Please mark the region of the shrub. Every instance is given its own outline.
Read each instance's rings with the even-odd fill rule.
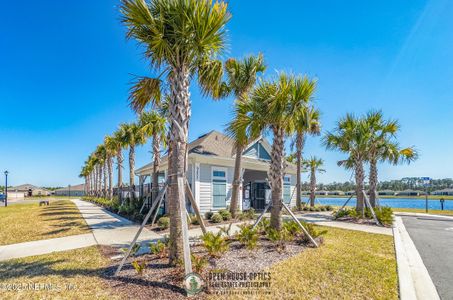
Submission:
[[[219,231],[217,234],[215,234],[211,232],[207,232],[203,235],[201,237],[202,242],[203,240],[203,245],[206,249],[210,256],[215,257],[220,257],[222,253],[226,252],[228,250],[229,246],[226,240],[222,235],[222,232]]]
[[[225,237],[228,237],[229,239],[232,226],[232,223],[230,223],[229,226],[217,227],[221,230],[219,231],[223,233],[227,236]]]
[[[311,207],[310,206],[309,211],[314,212],[315,211],[315,207]]]
[[[191,214],[189,215],[190,219],[190,221],[189,219],[190,224],[195,225],[199,225],[199,222],[197,216],[195,214]]]
[[[330,205],[326,205],[325,207],[327,211],[332,211],[333,209],[334,208]]]
[[[303,211],[308,211],[309,209],[309,207],[308,206],[304,206],[303,209]]]
[[[223,219],[221,215],[217,213],[214,213],[211,218],[212,219],[210,219],[212,223],[219,223],[223,221]]]
[[[203,271],[208,263],[207,259],[205,257],[199,256],[192,254],[191,256],[192,266],[195,272],[200,273]]]
[[[255,219],[255,210],[252,208],[251,208],[248,210],[243,211],[244,215],[247,219]]]
[[[221,216],[224,221],[230,220],[232,217],[231,213],[227,210],[223,209],[219,210],[218,212]]]
[[[139,243],[135,243],[131,250],[130,255],[130,256],[134,256],[138,251],[140,249],[140,245]],[[129,248],[121,248],[121,251],[125,253],[127,253],[127,252]]]
[[[300,226],[294,220],[290,220],[283,223],[283,229],[285,230],[293,237],[299,234],[301,231],[302,230]]]
[[[168,229],[170,225],[170,221],[169,217],[160,217],[158,221],[157,222],[158,225],[161,230],[163,230]]]
[[[267,231],[270,227],[270,220],[269,218],[265,218],[263,217],[259,223],[258,222],[257,229],[258,231],[263,234],[267,232]]]
[[[312,238],[315,239],[327,233],[327,230],[318,230],[315,226],[314,224],[301,221],[301,223],[307,231]],[[307,243],[311,242],[310,241],[309,237],[304,233],[302,238],[302,242]]]
[[[205,218],[206,220],[210,220],[214,213],[211,211],[209,211],[205,213]]]
[[[384,207],[376,208],[375,209],[376,216],[379,221],[381,224],[389,226],[393,224],[393,212],[391,208],[387,206],[382,206]]]
[[[166,244],[160,240],[159,240],[155,243],[150,242],[150,250],[151,254],[157,255],[159,258],[163,258],[167,255],[167,251],[168,249]]]
[[[248,250],[252,250],[256,248],[259,237],[258,231],[256,229],[252,229],[253,225],[248,225],[242,224],[244,225],[240,225],[240,230],[237,234],[237,238],[240,243],[245,246]]]
[[[133,266],[137,273],[137,274],[142,275],[144,271],[146,268],[146,263],[144,260],[140,262],[136,261],[134,261],[132,262],[132,266]]]
[[[277,251],[283,251],[286,247],[286,242],[291,240],[292,238],[288,232],[284,229],[277,231],[277,230],[273,228],[269,228],[267,232],[267,238],[276,245]]]
[[[358,217],[357,210],[356,212],[355,208],[346,208],[341,211],[340,211],[336,214],[336,218],[349,217],[353,218],[357,218]]]

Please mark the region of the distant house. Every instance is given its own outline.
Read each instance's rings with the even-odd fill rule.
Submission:
[[[445,189],[433,191],[432,194],[435,195],[453,195],[453,189],[449,188],[445,188]]]
[[[330,191],[329,190],[328,195],[334,195],[341,196],[345,195],[345,192],[338,190],[334,191]]]
[[[212,131],[199,137],[188,145],[188,164],[187,179],[194,195],[195,200],[201,212],[216,211],[227,208],[230,204],[234,170],[235,157],[234,140],[217,131]],[[271,157],[270,158],[271,146],[265,138],[260,137],[248,145],[242,153],[242,181],[240,185],[239,202],[239,210],[245,210],[251,208],[261,210],[265,208],[266,202],[270,200],[270,191],[267,180]],[[296,184],[296,165],[287,162],[283,184],[283,200],[291,206],[295,206],[296,202],[295,188]],[[142,185],[152,176],[153,166],[152,162],[134,171],[139,177],[139,181]],[[162,157],[160,178],[161,182],[165,180],[168,171],[168,157]],[[191,210],[190,203],[186,207]]]
[[[85,194],[85,184],[80,184],[78,185],[70,186],[63,188],[62,188],[55,190],[55,195],[58,196],[84,196]]]
[[[324,190],[318,190],[320,191],[315,191],[315,195],[327,195],[330,193],[328,191]]]
[[[398,196],[418,196],[425,195],[427,194],[423,191],[418,190],[406,189],[408,190],[399,191],[395,194]]]
[[[46,189],[42,188],[29,184],[24,184],[17,186],[8,189],[12,192],[21,193],[23,193],[25,197],[38,196],[47,196],[51,195],[51,191],[50,191]]]
[[[345,191],[345,195],[350,195],[348,196],[354,195],[357,193],[353,190],[351,190],[346,192]]]
[[[378,195],[385,195],[394,196],[396,194],[395,191],[391,190],[380,190],[382,191],[378,191]]]

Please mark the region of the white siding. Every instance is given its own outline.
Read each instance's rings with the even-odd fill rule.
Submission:
[[[217,165],[200,164],[200,188],[199,192],[200,198],[200,209],[201,213],[205,213],[205,212],[213,210],[212,203],[212,168]],[[234,173],[234,168],[228,166],[227,171],[227,184],[226,186],[227,190],[226,203],[227,207],[230,203],[231,199],[232,184]],[[224,168],[226,167],[219,166],[217,167]]]
[[[200,188],[199,192],[200,202],[200,213],[204,213],[211,210],[212,206],[212,193],[211,170],[211,166],[206,164],[200,164]]]
[[[296,190],[295,192],[296,187],[297,177],[295,174],[288,174],[288,176],[291,176],[291,194],[292,196],[291,200],[290,207],[292,207],[296,206]]]

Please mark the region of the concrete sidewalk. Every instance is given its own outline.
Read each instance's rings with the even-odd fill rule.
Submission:
[[[371,225],[360,224],[345,222],[335,221],[332,216],[332,212],[313,212],[315,213],[297,214],[296,213],[296,217],[300,220],[307,222],[314,223],[319,225],[338,228],[343,229],[360,231],[377,234],[381,234],[393,236],[392,228],[382,227]],[[291,216],[287,215],[283,215],[285,219],[291,219]]]
[[[69,236],[58,238],[34,241],[20,243],[0,246],[0,261],[37,255],[48,254],[48,253],[57,252],[87,247],[97,244],[92,234],[88,233],[89,234],[84,234]]]
[[[122,217],[112,213],[107,210],[89,202],[76,199],[78,200],[72,200],[76,205],[90,228],[94,237],[98,244],[103,245],[108,245],[116,247],[125,247],[130,244],[135,235],[141,226]],[[162,238],[162,236],[146,228],[144,228],[137,242],[146,242]]]

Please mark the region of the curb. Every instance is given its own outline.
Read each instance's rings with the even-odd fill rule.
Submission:
[[[394,212],[395,215],[400,216],[407,216],[424,217],[432,217],[448,219],[453,219],[453,216],[444,215],[424,213],[419,213],[401,212]]]
[[[428,272],[418,252],[405,227],[400,216],[395,216],[395,227],[393,228],[394,236],[394,241],[397,260],[397,264],[399,283],[399,287],[400,299],[404,300],[409,299],[431,299],[433,300],[440,299],[436,289]]]

